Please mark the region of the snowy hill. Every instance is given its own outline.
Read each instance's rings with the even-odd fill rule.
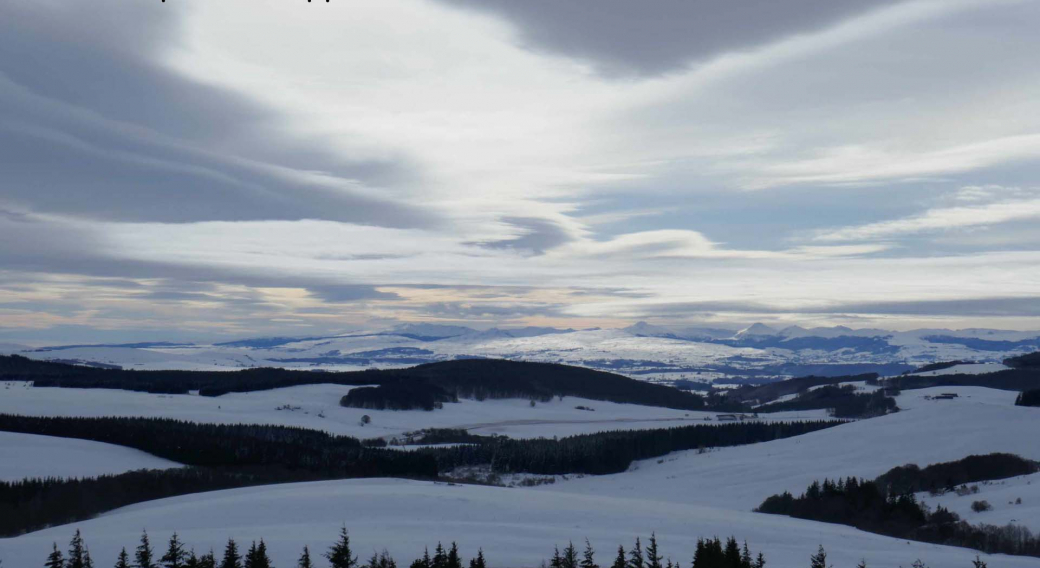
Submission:
[[[970,361],[982,364],[998,364],[1008,357],[1040,350],[1040,333],[978,329],[962,330],[927,329],[899,332],[872,329],[787,327],[779,331],[759,323],[739,331],[709,328],[660,326],[641,322],[622,329],[571,330],[541,327],[475,329],[457,325],[405,324],[390,329],[357,331],[331,336],[294,338],[278,337],[257,338],[211,344],[165,344],[70,346],[29,349],[11,345],[6,350],[35,358],[120,366],[129,369],[166,369],[211,370],[266,366],[308,369],[343,370],[403,367],[427,362],[476,357],[562,363],[612,371],[649,380],[713,381],[719,379],[773,379],[809,375],[834,376],[872,372],[894,376],[926,364],[944,361]]]
[[[162,469],[179,467],[179,464],[133,449],[115,445],[82,440],[6,432],[0,432],[0,481],[13,481],[35,477],[89,477],[108,474],[116,474],[138,469]]]

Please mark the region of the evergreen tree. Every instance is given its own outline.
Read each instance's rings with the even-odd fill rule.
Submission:
[[[755,563],[753,568],[764,568],[766,564],[765,558],[763,553],[759,552]]]
[[[478,548],[478,555],[470,560],[469,568],[487,568],[485,558],[483,554],[482,548]]]
[[[866,562],[865,559],[861,559],[861,561],[857,566],[857,568],[867,568]]]
[[[817,553],[811,556],[811,568],[828,568],[827,563],[827,556],[825,551],[822,545],[820,545]]]
[[[94,568],[94,564],[89,551],[89,548],[85,548],[84,553],[84,568]]]
[[[442,545],[439,541],[438,543],[431,563],[431,568],[447,568],[447,563],[446,554]]]
[[[187,555],[184,566],[187,568],[199,568],[199,559],[194,550],[192,549]]]
[[[242,558],[238,551],[237,544],[233,539],[229,538],[224,553],[220,568],[242,568]]]
[[[65,562],[63,554],[58,548],[56,543],[53,543],[53,549],[48,558],[45,564],[45,568],[65,568]]]
[[[973,565],[973,568],[987,568],[987,563],[981,560],[979,556],[977,555],[975,560],[972,561]]]
[[[216,568],[216,562],[214,553],[211,549],[208,553],[199,558],[199,568]]]
[[[731,536],[727,540],[724,555],[724,564],[726,568],[741,568],[741,554],[739,546],[735,538]]]
[[[610,568],[626,568],[627,565],[625,552],[623,546],[619,545],[617,555],[614,562]]]
[[[562,556],[557,546],[554,545],[554,553],[552,558],[550,562],[550,568],[562,568],[563,564]]]
[[[254,540],[244,556],[244,560],[243,565],[244,568],[255,568],[257,552],[257,546]]]
[[[176,532],[174,532],[170,539],[166,553],[161,557],[160,561],[163,568],[183,568],[187,559],[187,555],[184,549],[184,544],[180,541]]]
[[[156,568],[153,562],[153,552],[151,548],[148,536],[146,531],[143,531],[140,543],[135,552],[135,568]]]
[[[698,538],[696,544],[695,551],[692,562],[692,568],[707,568],[707,564],[705,544],[703,538]]]
[[[740,564],[741,568],[754,568],[753,563],[747,542],[745,539],[741,553]]]
[[[649,544],[646,550],[646,554],[647,568],[662,568],[661,561],[662,557],[659,553],[656,537],[655,533],[652,533],[649,542]]]
[[[114,568],[130,568],[129,556],[124,546],[121,551],[117,558],[117,561]]]
[[[325,555],[331,564],[331,568],[356,568],[357,564],[357,557],[353,555],[350,545],[348,532],[345,526],[341,528],[339,540],[333,545]]]
[[[595,552],[589,540],[585,539],[586,546],[584,550],[583,557],[580,564],[580,568],[600,568],[595,562],[594,555]]]
[[[68,554],[65,565],[68,568],[85,568],[84,545],[80,530],[77,529],[70,543]]]
[[[629,559],[627,564],[628,568],[645,568],[645,564],[643,552],[640,540],[637,536],[634,547],[629,552]]]
[[[314,568],[310,557],[309,548],[305,546],[301,555],[298,561],[297,568]]]
[[[578,560],[578,555],[572,541],[568,545],[564,551],[562,559],[562,568],[578,568],[579,561]]]
[[[428,548],[424,548],[424,554],[422,558],[416,560],[411,564],[411,568],[432,568],[432,562],[428,550]]]
[[[254,561],[254,568],[271,568],[271,561],[268,555],[266,545],[262,538],[256,550]]]
[[[448,552],[446,560],[446,568],[462,568],[462,563],[461,559],[459,555],[457,544],[453,541]]]

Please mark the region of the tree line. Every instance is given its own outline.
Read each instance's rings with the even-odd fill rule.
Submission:
[[[673,451],[739,445],[795,436],[842,424],[836,421],[695,425],[653,430],[604,432],[556,439],[513,440],[500,437],[475,437],[475,444],[450,448],[429,448],[410,452],[368,447],[354,438],[300,428],[279,426],[200,424],[168,419],[146,418],[67,418],[0,415],[0,430],[84,439],[128,446],[193,467],[134,472],[81,479],[37,479],[0,483],[0,535],[13,535],[51,525],[72,522],[132,503],[204,491],[276,483],[364,477],[395,477],[431,479],[460,466],[484,466],[498,473],[564,474],[575,473],[601,474],[625,471],[634,460],[658,457]]]
[[[658,429],[614,431],[577,435],[558,439],[536,439],[518,440],[501,437],[488,438],[484,443],[462,445],[449,448],[427,448],[417,452],[435,457],[441,470],[447,471],[463,466],[488,465],[493,473],[527,473],[548,475],[577,473],[592,474],[620,473],[628,469],[633,461],[658,457],[677,451],[732,446],[763,442],[796,436],[840,425],[844,421],[812,421],[767,423],[754,421],[728,424],[692,425]]]
[[[1020,393],[1016,398],[1015,404],[1018,406],[1023,406],[1036,407],[1040,406],[1040,389],[1031,389]]]
[[[834,481],[813,482],[798,498],[787,492],[767,498],[755,511],[764,513],[785,515],[797,518],[848,525],[871,532],[904,539],[947,545],[968,547],[988,553],[1002,553],[1015,555],[1040,556],[1040,537],[1034,536],[1027,528],[1011,524],[1004,526],[972,525],[963,520],[956,514],[941,506],[932,511],[917,500],[913,491],[923,486],[932,486],[927,480],[908,482],[906,472],[899,474],[900,484],[882,479],[871,481],[851,477]]]
[[[655,535],[651,534],[645,547],[637,536],[634,545],[627,550],[620,544],[610,563],[599,564],[592,544],[586,538],[583,550],[579,551],[571,541],[562,550],[556,544],[549,559],[541,561],[541,568],[702,568],[764,568],[767,564],[764,552],[752,553],[745,539],[742,545],[733,535],[724,541],[718,538],[698,538],[694,554],[689,564],[666,558]],[[200,554],[181,540],[175,532],[164,548],[154,549],[147,532],[143,531],[139,542],[131,553],[123,546],[112,565],[116,568],[275,568],[264,540],[252,541],[247,549],[233,539],[228,540],[221,552],[210,550]],[[385,548],[372,554],[366,561],[360,561],[351,544],[349,533],[344,525],[335,541],[323,554],[313,555],[308,546],[303,546],[294,568],[318,568],[321,558],[332,568],[397,568],[397,562]],[[457,543],[452,542],[448,548],[438,541],[432,556],[427,546],[422,556],[412,561],[408,568],[488,568],[488,563],[482,547],[467,563],[460,554]],[[76,530],[65,553],[54,543],[43,564],[45,568],[97,568],[80,530]],[[834,568],[827,560],[827,551],[821,546],[808,557],[807,568]],[[971,568],[988,568],[986,563],[976,556]],[[911,565],[915,568],[926,568],[924,563],[918,560]],[[868,568],[865,559],[855,568]]]

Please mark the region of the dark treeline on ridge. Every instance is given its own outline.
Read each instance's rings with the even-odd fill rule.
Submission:
[[[631,403],[687,410],[705,409],[706,403],[704,397],[668,386],[645,382],[610,373],[566,365],[487,359],[464,359],[426,364],[404,369],[389,369],[348,372],[320,372],[267,368],[246,369],[238,371],[141,371],[99,368],[38,361],[14,355],[0,357],[0,380],[33,381],[35,387],[108,388],[168,394],[186,394],[194,390],[205,396],[217,396],[231,392],[247,392],[310,384],[374,385],[382,388],[369,390],[360,401],[367,408],[425,408],[431,398],[444,402],[457,399],[522,398],[545,401],[555,396],[571,396],[622,403]]]
[[[694,425],[660,429],[606,432],[577,435],[556,440],[542,439],[517,440],[499,437],[493,438],[484,443],[463,445],[450,448],[425,449],[418,452],[435,456],[442,471],[464,466],[487,465],[496,473],[529,473],[546,475],[575,473],[606,474],[623,472],[636,460],[658,457],[675,451],[739,445],[769,441],[796,436],[839,425],[845,423],[840,421],[807,421],[803,422],[753,422],[713,425]]]
[[[869,393],[858,393],[853,385],[841,386],[827,385],[811,390],[803,391],[793,399],[781,402],[776,402],[757,407],[754,410],[759,413],[821,409],[831,409],[833,417],[842,418],[864,418],[883,415],[898,410],[894,397],[886,396],[882,389]]]
[[[654,430],[606,432],[558,439],[511,440],[499,437],[474,437],[471,445],[408,451],[365,447],[358,439],[299,428],[263,425],[202,425],[166,419],[136,418],[49,418],[0,415],[0,431],[72,437],[128,446],[195,467],[137,472],[79,480],[55,479],[0,483],[0,534],[11,535],[51,525],[85,519],[105,511],[133,503],[195,492],[272,483],[379,476],[430,479],[459,466],[485,467],[500,473],[564,474],[573,473],[604,474],[624,471],[635,460],[662,456],[673,451],[756,443],[803,434],[843,423],[835,421],[780,423],[739,423],[719,425],[696,425]]]
[[[1031,390],[1023,391],[1017,396],[1015,404],[1019,406],[1025,406],[1036,407],[1040,406],[1040,389],[1033,389]]]
[[[1002,526],[969,524],[954,513],[940,506],[933,511],[921,504],[915,497],[914,491],[936,487],[937,480],[945,479],[936,491],[952,490],[959,483],[997,479],[1035,472],[1037,468],[1036,463],[1006,454],[991,454],[986,456],[972,456],[959,461],[933,465],[923,469],[912,466],[895,468],[873,481],[852,477],[835,481],[814,482],[802,495],[795,497],[789,492],[767,498],[756,510],[763,513],[786,515],[797,518],[848,525],[883,535],[938,544],[967,547],[986,552],[1033,556],[1040,556],[1040,538],[1034,536],[1028,528],[1013,524]]]

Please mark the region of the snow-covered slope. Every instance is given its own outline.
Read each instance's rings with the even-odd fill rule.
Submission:
[[[1040,527],[1040,473],[969,485],[979,487],[979,493],[963,495],[951,492],[938,496],[932,496],[926,493],[917,494],[920,500],[932,507],[943,506],[956,513],[964,519],[974,524],[983,523],[998,525],[1013,523],[1029,527],[1035,531]],[[983,512],[974,512],[971,508],[973,501],[987,501],[993,509]]]
[[[116,474],[138,469],[163,469],[181,466],[176,463],[127,447],[89,441],[7,432],[0,432],[0,481],[14,481],[32,477],[88,477],[109,474]]]
[[[705,418],[714,414],[568,397],[530,406],[527,399],[461,400],[434,411],[386,411],[340,407],[339,400],[353,387],[337,385],[309,385],[247,393],[231,393],[215,398],[192,395],[168,395],[104,389],[30,388],[24,383],[6,383],[10,387],[0,399],[0,413],[46,416],[143,416],[172,418],[204,423],[245,423],[299,426],[362,438],[383,437],[390,438],[422,428],[464,428],[478,434],[499,434],[514,437],[553,437],[608,430],[658,428],[704,422]],[[768,419],[781,420],[824,417],[823,411],[771,414]],[[363,427],[360,422],[363,415],[371,416],[371,423]],[[582,405],[594,411],[577,409]]]
[[[852,476],[873,478],[893,467],[910,463],[921,465],[957,460],[972,454],[1008,452],[1032,459],[1040,459],[1040,445],[1031,433],[1040,432],[1040,413],[1037,409],[1013,406],[1016,393],[976,387],[945,387],[937,389],[906,391],[896,399],[903,411],[881,417],[863,420],[797,437],[766,443],[720,449],[702,454],[695,451],[677,452],[662,459],[637,462],[631,471],[615,475],[577,479],[548,486],[546,490],[601,495],[605,494],[666,502],[696,503],[749,511],[770,495],[784,491],[800,494],[814,480]],[[932,400],[927,398],[941,392],[957,392],[959,397],[952,400]]]
[[[376,479],[278,485],[191,495],[129,506],[89,521],[49,529],[12,539],[0,539],[0,559],[14,567],[41,565],[53,541],[65,543],[79,527],[95,559],[103,565],[113,562],[121,546],[134,547],[144,527],[158,548],[174,531],[198,551],[220,550],[228,537],[245,543],[263,537],[276,566],[292,566],[304,544],[317,553],[333,542],[340,527],[347,525],[356,551],[363,558],[385,547],[404,565],[422,554],[423,546],[456,540],[464,557],[470,557],[482,546],[492,567],[534,567],[551,554],[553,545],[590,538],[601,563],[609,562],[618,544],[630,545],[634,538],[655,531],[665,555],[686,565],[692,556],[697,536],[732,535],[747,539],[753,549],[765,549],[770,567],[795,568],[808,565],[808,558],[820,543],[827,547],[834,566],[852,566],[864,557],[870,566],[908,566],[919,557],[933,567],[967,568],[975,553],[966,549],[927,545],[873,535],[838,525],[829,525],[743,511],[661,501],[483,486],[438,484],[413,481]],[[1002,568],[1040,568],[1040,558],[990,557],[990,566]],[[687,491],[700,493],[696,478],[685,481]]]

